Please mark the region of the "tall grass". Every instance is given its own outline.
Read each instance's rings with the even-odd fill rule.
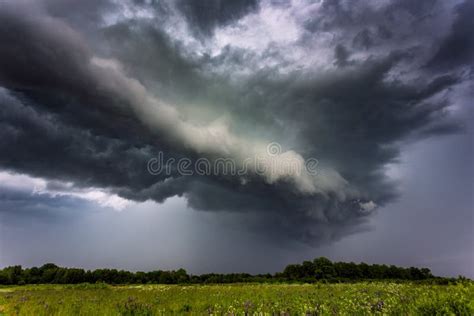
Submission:
[[[404,283],[376,282],[362,282],[350,284],[241,284],[219,285],[145,285],[111,286],[102,284],[58,285],[47,285],[4,287],[0,289],[0,314],[11,315],[165,315],[171,314],[216,315],[368,315],[372,314],[385,315],[474,315],[474,284],[470,282],[447,286]]]

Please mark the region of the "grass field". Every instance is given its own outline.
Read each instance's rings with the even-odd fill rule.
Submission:
[[[135,285],[123,286],[93,285],[84,284],[78,285],[44,285],[4,287],[0,288],[0,314],[8,315],[165,315],[171,314],[256,315],[364,315],[368,314],[393,315],[474,315],[474,284],[470,283],[443,286],[437,285],[419,285],[407,283],[374,282],[370,283],[362,282],[353,284],[243,284],[221,285]]]

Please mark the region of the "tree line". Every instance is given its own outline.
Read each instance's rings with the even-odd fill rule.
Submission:
[[[281,272],[273,274],[263,274],[253,275],[245,273],[220,274],[214,273],[198,275],[190,275],[183,269],[168,271],[161,270],[146,272],[132,272],[114,269],[105,269],[87,270],[76,268],[67,268],[48,263],[40,267],[24,268],[20,266],[11,266],[0,270],[0,284],[9,285],[36,284],[62,284],[95,283],[101,282],[111,284],[144,284],[148,283],[167,284],[231,283],[244,282],[315,282],[319,281],[338,282],[365,280],[411,280],[415,281],[426,280],[447,280],[439,277],[434,277],[429,269],[412,267],[408,268],[376,264],[336,262],[331,262],[328,258],[321,257],[310,261],[305,261],[301,264],[290,264]]]

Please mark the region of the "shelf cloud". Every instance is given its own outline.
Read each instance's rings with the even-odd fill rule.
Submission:
[[[386,172],[386,166],[398,162],[401,144],[459,131],[460,123],[449,114],[456,101],[455,88],[472,80],[474,40],[471,34],[473,2],[417,1],[364,1],[356,3],[332,0],[318,1],[208,1],[76,1],[43,0],[39,1],[5,2],[0,3],[0,121],[0,168],[10,174],[22,174],[54,184],[68,183],[60,195],[93,201],[90,192],[100,192],[99,201],[129,203],[152,200],[160,203],[174,196],[182,196],[195,211],[240,213],[248,217],[248,229],[278,240],[299,241],[313,245],[324,244],[364,229],[364,224],[377,209],[394,201],[398,195],[396,183]],[[271,158],[279,167],[288,161],[299,167],[300,172],[278,168],[261,172],[251,165],[245,174],[182,175],[175,167],[166,174],[150,174],[146,164],[161,153],[170,160],[229,159],[241,168],[250,157]],[[310,173],[303,167],[308,159],[317,159],[317,174]],[[276,154],[267,150],[271,142],[281,146]]]

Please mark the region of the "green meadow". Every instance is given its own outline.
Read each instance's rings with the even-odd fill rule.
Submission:
[[[312,284],[248,284],[184,285],[134,285],[114,286],[102,284],[8,286],[0,288],[0,315],[6,315],[174,315],[178,314],[201,315],[474,315],[474,284],[469,281],[448,285],[428,285],[409,282],[378,282],[339,283],[333,284],[318,283]]]

